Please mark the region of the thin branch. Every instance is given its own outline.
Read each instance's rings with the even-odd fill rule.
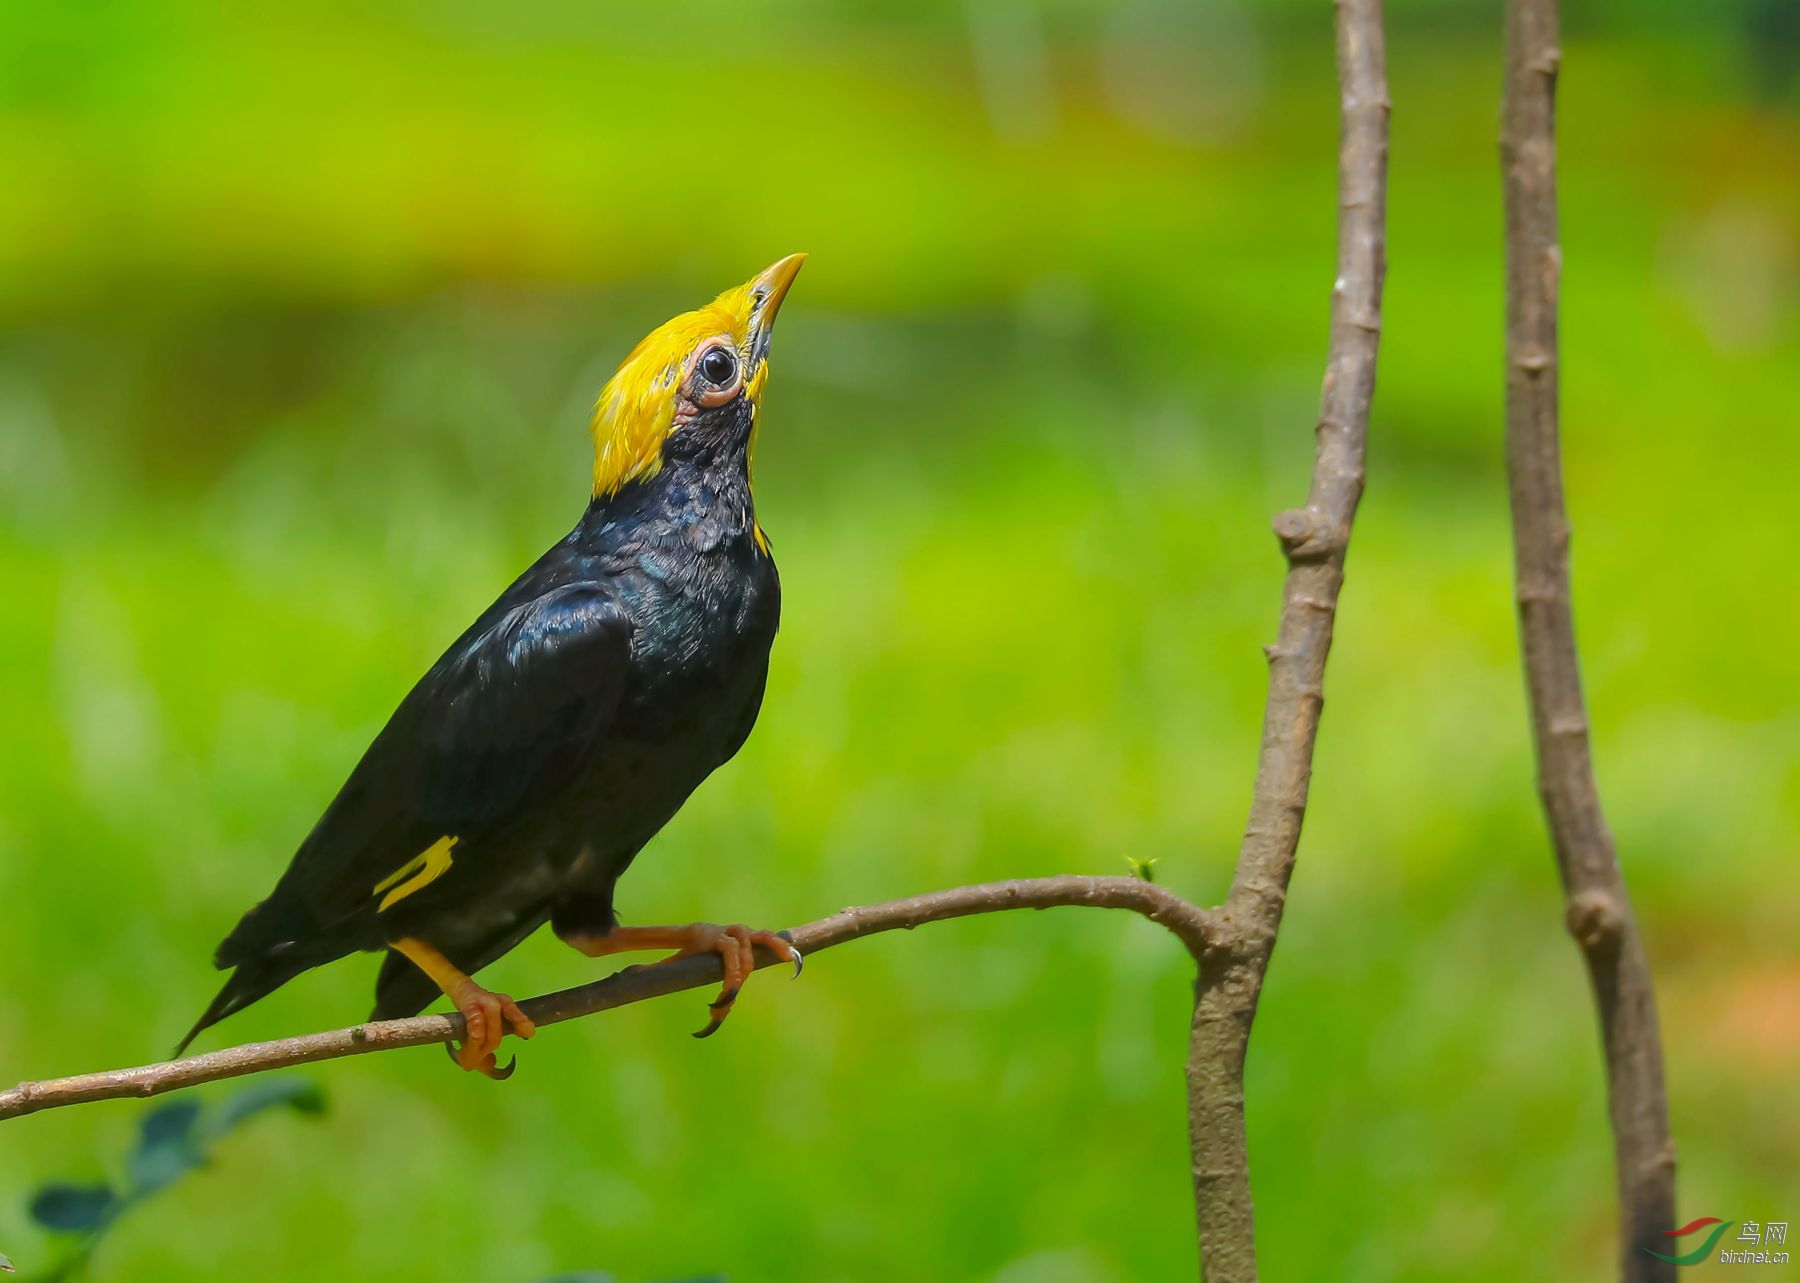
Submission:
[[[354,1055],[460,1040],[464,1033],[461,1014],[433,1014],[245,1045],[151,1065],[23,1084],[0,1094],[0,1120],[53,1108],[106,1099],[146,1097],[214,1081]],[[789,935],[805,956],[873,934],[958,917],[1017,909],[1083,906],[1131,910],[1167,928],[1198,958],[1215,928],[1212,914],[1158,886],[1135,878],[1063,876],[967,886],[866,907],[853,907],[793,930]],[[589,984],[531,999],[520,1005],[540,1027],[721,981],[719,958],[709,954],[651,966],[633,967]],[[773,955],[758,950],[758,967],[778,964]]]
[[[1353,518],[1363,489],[1365,446],[1376,373],[1384,273],[1388,104],[1381,0],[1336,0],[1336,27],[1341,106],[1338,206],[1338,257],[1314,468],[1307,505],[1278,515],[1273,524],[1288,562],[1277,641],[1267,649],[1270,679],[1253,800],[1230,895],[1221,915],[1229,934],[1204,958],[1189,1057],[1191,1155],[1205,1277],[1216,1283],[1249,1283],[1256,1278],[1254,1228],[1244,1120],[1244,1060],[1264,977],[1275,945],[1307,802],[1315,737],[1323,702],[1322,686]]]
[[[1565,894],[1567,926],[1583,950],[1601,1019],[1620,1206],[1620,1270],[1623,1280],[1673,1281],[1676,1268],[1641,1249],[1665,1243],[1659,1232],[1675,1225],[1675,1155],[1669,1129],[1657,1017],[1649,968],[1600,803],[1594,776],[1573,624],[1568,563],[1569,526],[1564,500],[1559,438],[1557,309],[1560,270],[1555,179],[1554,93],[1560,58],[1557,0],[1508,0],[1507,59],[1501,144],[1507,243],[1507,455],[1515,550],[1516,592],[1540,789]]]
[[[1353,517],[1362,492],[1365,443],[1374,386],[1385,256],[1387,103],[1381,0],[1335,0],[1341,115],[1337,273],[1313,475],[1306,506],[1278,514],[1274,524],[1288,564],[1277,641],[1268,648],[1270,682],[1252,806],[1229,899],[1222,910],[1204,910],[1150,883],[1130,878],[1057,877],[967,887],[840,913],[791,932],[795,945],[808,954],[870,934],[947,918],[1013,909],[1079,905],[1133,910],[1161,924],[1182,940],[1199,965],[1187,1071],[1192,1165],[1204,1274],[1215,1283],[1248,1283],[1257,1277],[1243,1109],[1243,1068],[1250,1030],[1277,934],[1304,816],[1327,657]],[[331,1032],[254,1044],[151,1066],[31,1083],[0,1094],[0,1119],[92,1100],[147,1096],[226,1078],[350,1055],[461,1039],[462,1018],[451,1014],[366,1024]],[[521,1004],[540,1026],[719,981],[721,968],[714,957],[697,957],[629,971]]]

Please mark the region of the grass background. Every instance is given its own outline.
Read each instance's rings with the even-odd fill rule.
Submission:
[[[1332,266],[1335,107],[1327,5],[1068,0],[873,3],[204,6],[114,0],[0,13],[0,1077],[16,1081],[159,1056],[211,994],[210,947],[274,876],[392,706],[459,628],[576,517],[586,489],[586,408],[615,361],[647,329],[795,248],[813,255],[783,318],[756,477],[788,602],[761,726],[625,880],[628,916],[798,922],[847,904],[1005,875],[1121,871],[1131,855],[1196,899],[1222,896],[1246,806],[1281,567],[1267,517],[1304,492]],[[120,1227],[94,1265],[100,1280],[535,1278],[590,1267],[631,1282],[723,1271],[734,1281],[967,1279],[1051,1283],[1192,1275],[1181,1075],[1189,971],[1170,939],[1127,915],[1065,912],[958,922],[829,954],[797,984],[759,978],[722,1038],[695,1044],[700,998],[652,1003],[558,1029],[530,1046],[506,1087],[455,1075],[431,1049],[324,1067],[325,1119],[273,1118],[222,1146],[214,1165]],[[1302,858],[1249,1062],[1249,1127],[1267,1276],[1359,1280],[1603,1276],[1612,1255],[1611,1171],[1594,1022],[1535,805],[1512,621],[1501,434],[1498,6],[1393,0],[1391,274],[1367,496],[1352,552]],[[1800,131],[1788,10],[1750,0],[1705,11],[1589,0],[1568,13],[1562,112],[1566,452],[1578,612],[1602,787],[1658,974],[1686,1217],[1785,1220],[1800,1212],[1799,712],[1790,547],[1800,451]],[[9,1123],[0,1137],[0,1246],[27,1271],[49,1251],[22,1211],[38,1181],[102,1174],[140,1110],[107,1104]],[[309,975],[219,1031],[229,1042],[340,1025],[366,1010],[370,958]],[[487,973],[517,994],[575,983],[593,968],[543,937]]]

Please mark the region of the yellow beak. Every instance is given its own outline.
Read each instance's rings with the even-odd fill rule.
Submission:
[[[750,282],[752,305],[749,327],[750,367],[752,374],[764,362],[771,342],[773,324],[780,307],[807,257],[805,253],[795,253],[783,258],[763,271]]]

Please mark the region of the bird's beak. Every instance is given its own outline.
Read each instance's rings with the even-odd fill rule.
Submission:
[[[767,355],[770,346],[774,321],[781,305],[807,256],[803,253],[796,253],[783,258],[760,273],[750,284],[752,307],[748,333],[751,372],[760,368]]]

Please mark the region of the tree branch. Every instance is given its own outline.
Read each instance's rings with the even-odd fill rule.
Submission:
[[[792,931],[793,942],[808,955],[869,934],[948,918],[1011,909],[1079,905],[1133,910],[1166,927],[1186,945],[1199,966],[1187,1069],[1191,1154],[1204,1274],[1215,1283],[1252,1283],[1257,1273],[1243,1110],[1243,1071],[1250,1030],[1276,939],[1305,811],[1323,682],[1352,522],[1363,488],[1365,445],[1375,377],[1384,271],[1388,103],[1380,0],[1335,0],[1341,106],[1337,272],[1313,474],[1306,506],[1279,514],[1273,523],[1287,562],[1277,640],[1268,650],[1270,679],[1253,800],[1229,898],[1222,909],[1204,910],[1153,884],[1131,878],[1059,877],[971,886],[843,912]],[[0,1095],[0,1119],[87,1101],[147,1096],[244,1074],[389,1049],[460,1040],[461,1015],[429,1015],[244,1046],[154,1065],[20,1085]],[[522,1007],[537,1024],[549,1024],[720,981],[719,960],[710,956],[630,969],[585,986],[529,1000]],[[759,967],[776,961],[759,952]]]
[[[1365,445],[1376,372],[1384,273],[1388,102],[1381,0],[1336,0],[1336,27],[1341,106],[1337,268],[1313,474],[1306,507],[1280,513],[1273,523],[1288,563],[1277,642],[1268,648],[1270,680],[1252,805],[1229,898],[1220,916],[1227,932],[1204,957],[1188,1057],[1191,1153],[1205,1277],[1216,1283],[1252,1283],[1256,1276],[1253,1214],[1244,1123],[1244,1065],[1249,1035],[1281,919],[1307,802],[1315,737],[1323,702],[1322,683],[1353,519],[1363,489]]]
[[[1568,554],[1569,528],[1564,499],[1559,439],[1557,310],[1560,269],[1555,179],[1554,92],[1560,57],[1557,0],[1508,0],[1506,29],[1507,65],[1500,146],[1506,211],[1507,279],[1507,459],[1514,534],[1517,602],[1541,797],[1566,898],[1566,921],[1585,957],[1602,1025],[1620,1207],[1620,1277],[1669,1283],[1676,1267],[1641,1250],[1675,1222],[1675,1155],[1669,1130],[1657,1017],[1649,968],[1601,807],[1593,770],[1572,617]]]
[[[338,1030],[245,1045],[151,1065],[22,1084],[0,1094],[0,1120],[89,1101],[152,1096],[218,1080],[355,1055],[460,1040],[464,1032],[462,1015],[456,1013],[361,1024]],[[853,907],[793,930],[789,936],[806,956],[872,934],[958,917],[1017,909],[1085,906],[1131,910],[1167,928],[1198,958],[1214,930],[1214,915],[1153,884],[1135,878],[1064,876],[966,886],[866,907]],[[648,966],[633,967],[589,984],[524,1001],[522,1008],[539,1025],[553,1024],[672,993],[718,983],[723,972],[716,954]],[[778,964],[774,955],[758,950],[758,967]]]

